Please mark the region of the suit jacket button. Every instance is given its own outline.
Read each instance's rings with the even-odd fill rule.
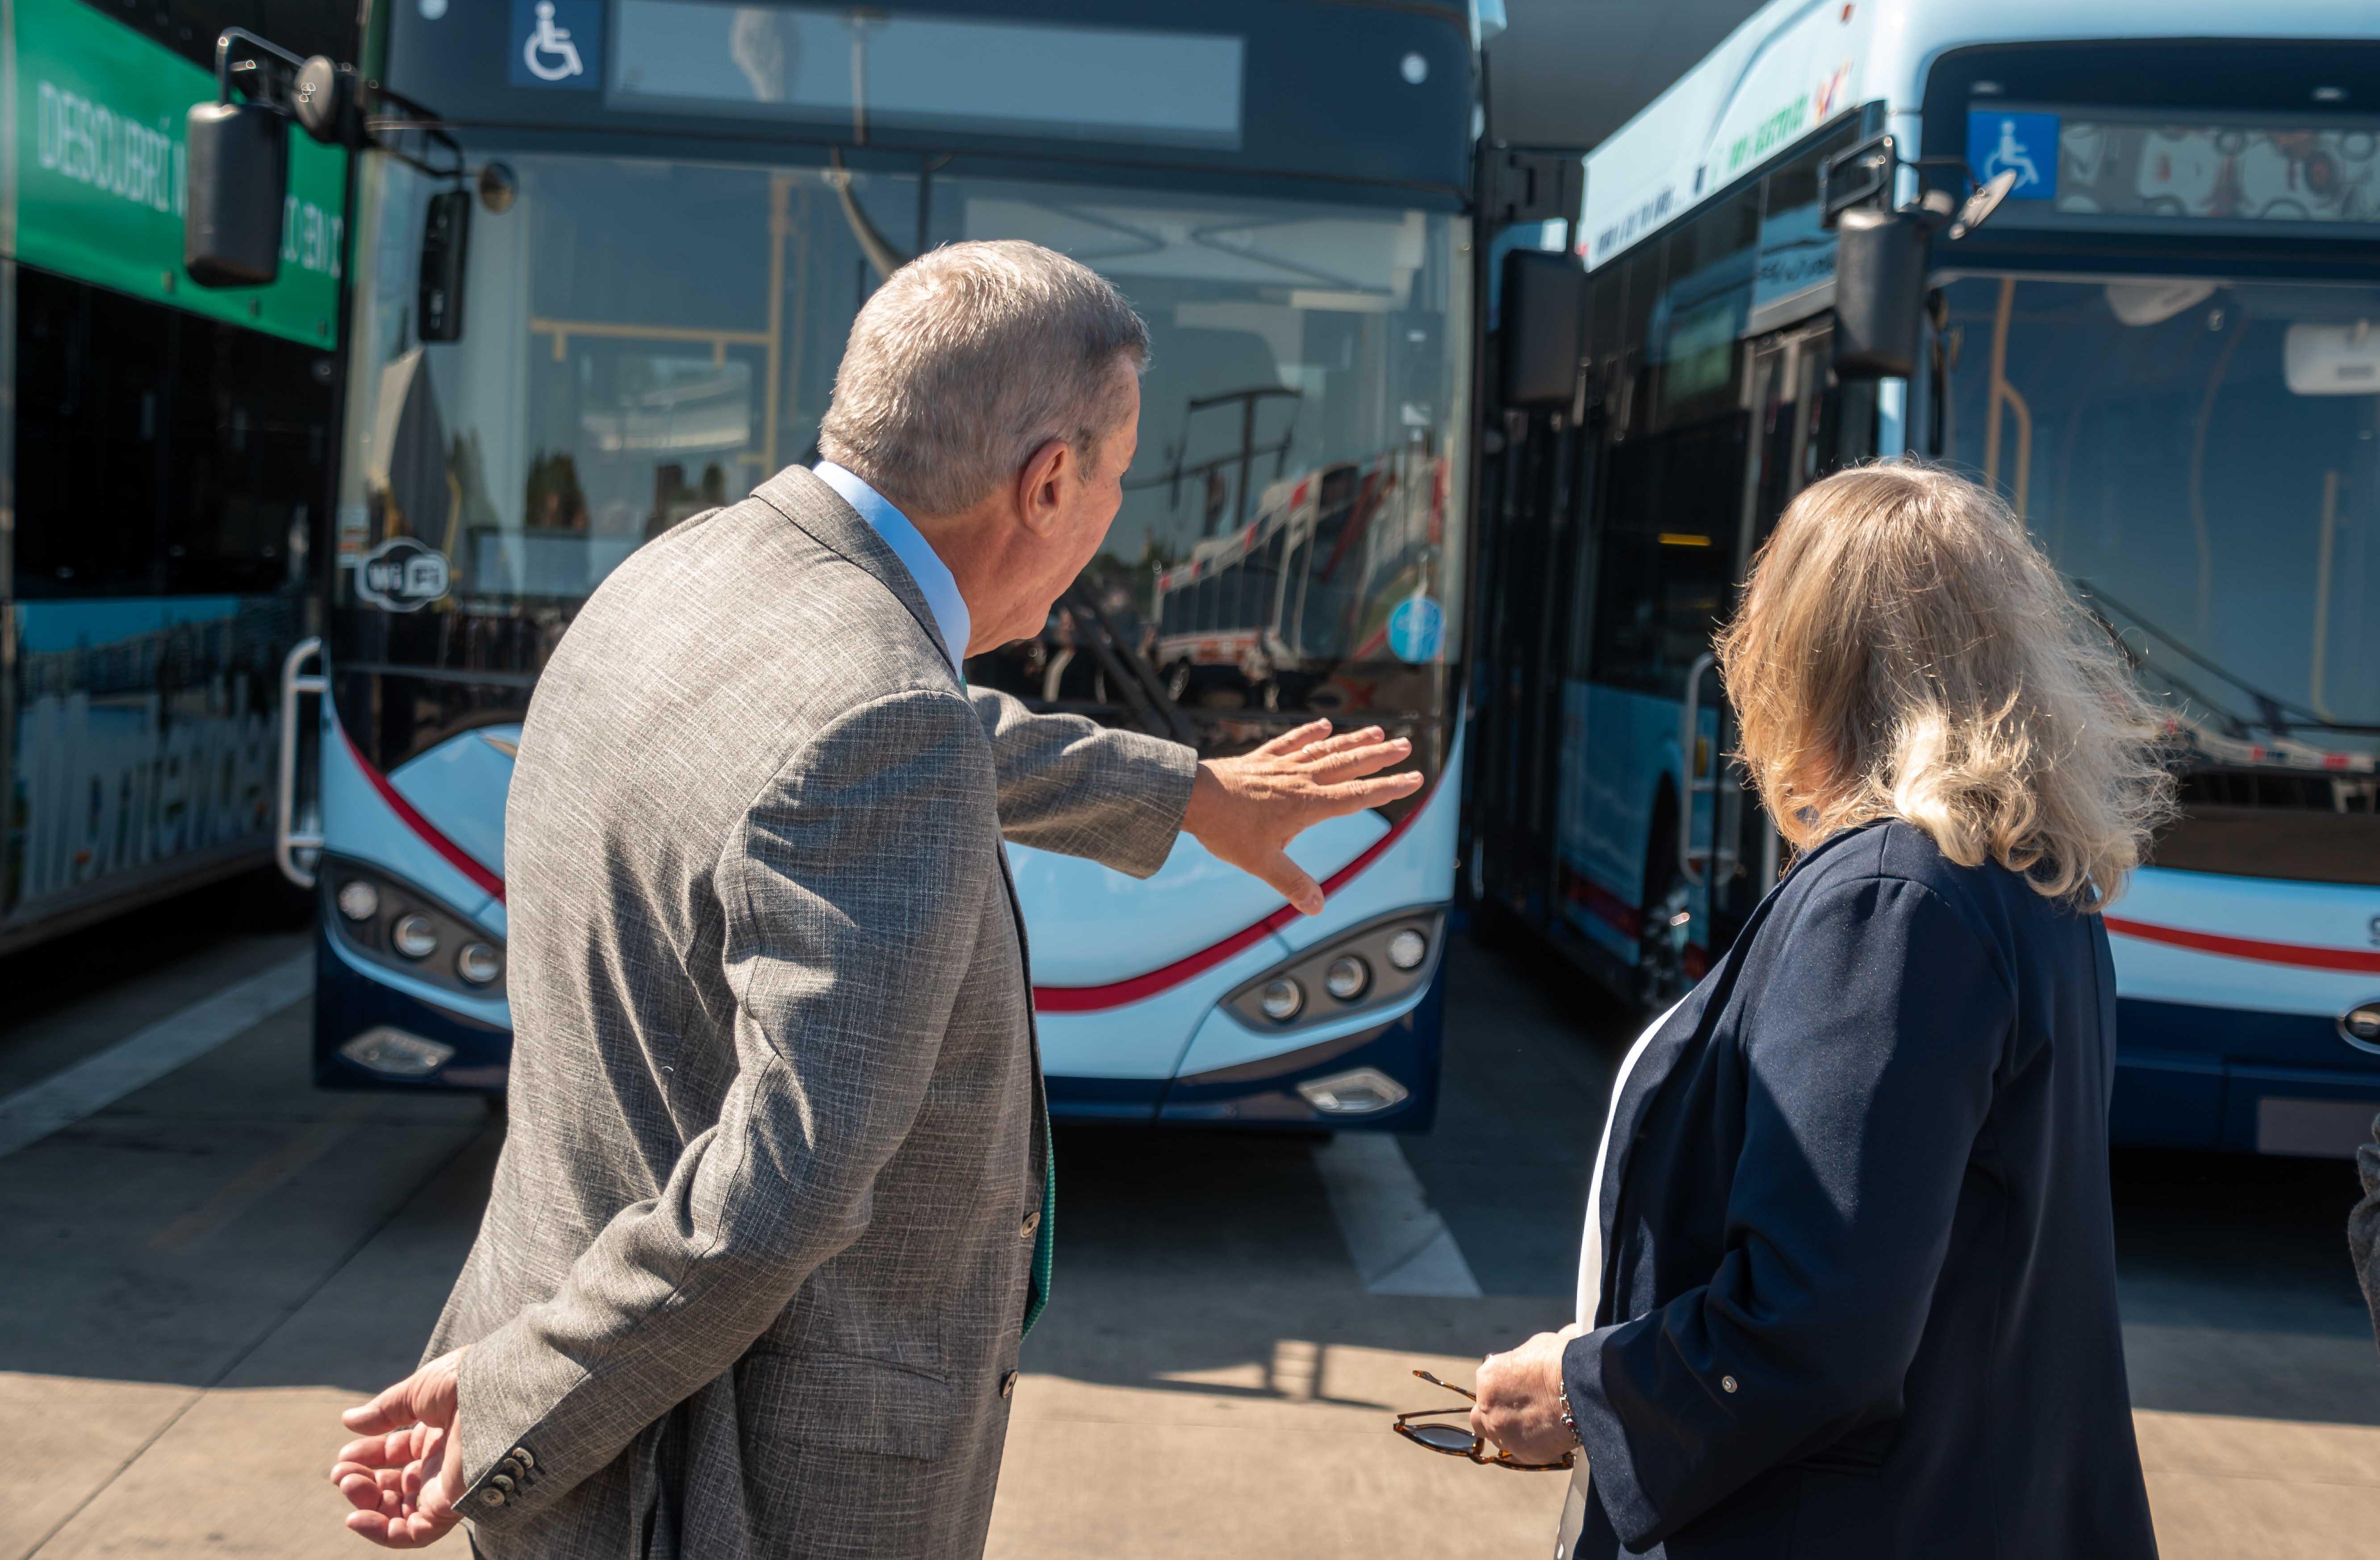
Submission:
[[[506,1477],[513,1481],[507,1489],[516,1489],[519,1482],[527,1477],[526,1469],[516,1460],[508,1457],[498,1463],[495,1471],[499,1477]]]
[[[507,1496],[516,1492],[517,1486],[515,1479],[504,1473],[497,1473],[489,1480],[489,1484]]]
[[[1730,1374],[1722,1376],[1720,1385],[1725,1392],[1731,1394],[1736,1393],[1740,1386],[1736,1379]]]
[[[492,1507],[500,1506],[505,1504],[506,1496],[501,1489],[488,1488],[480,1492],[479,1498],[483,1505]]]
[[[1029,1241],[1034,1239],[1040,1226],[1041,1220],[1041,1213],[1038,1208],[1025,1215],[1020,1224],[1020,1238]]]
[[[510,1450],[507,1456],[510,1459],[516,1461],[526,1469],[534,1469],[536,1466],[536,1457],[525,1447],[516,1446]]]
[[[1002,1398],[1007,1399],[1013,1397],[1018,1378],[1018,1372],[1011,1369],[1002,1375],[998,1392]]]

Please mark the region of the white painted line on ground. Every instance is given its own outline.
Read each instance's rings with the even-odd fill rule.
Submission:
[[[1330,1202],[1352,1257],[1368,1292],[1384,1295],[1476,1298],[1483,1292],[1450,1229],[1433,1209],[1393,1134],[1373,1132],[1342,1132],[1314,1154]]]
[[[99,1110],[210,1051],[309,995],[313,985],[313,955],[310,950],[263,970],[140,1030],[122,1041],[0,1101],[0,1155],[7,1155]]]

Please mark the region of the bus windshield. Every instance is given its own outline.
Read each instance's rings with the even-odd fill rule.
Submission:
[[[334,651],[348,669],[415,680],[367,722],[387,764],[516,702],[577,603],[639,544],[699,510],[737,500],[783,465],[810,462],[850,320],[892,264],[924,243],[1017,236],[1069,252],[1115,280],[1150,326],[1140,447],[1110,540],[1039,636],[971,662],[970,675],[1038,701],[1228,746],[1254,740],[1301,711],[1347,712],[1426,728],[1446,709],[1448,647],[1456,643],[1469,267],[1463,221],[1420,210],[998,179],[496,150],[516,193],[505,211],[472,211],[461,339],[418,339],[421,241],[435,186],[390,158],[369,158],[361,193]],[[406,568],[445,590],[405,596]]]
[[[2380,723],[2380,286],[2179,277],[2089,281],[1970,274],[1949,283],[1942,449],[1952,461],[1995,483],[2139,660],[2149,683],[2169,697],[2200,746],[2237,760],[2288,739],[2333,762],[2368,769]]]

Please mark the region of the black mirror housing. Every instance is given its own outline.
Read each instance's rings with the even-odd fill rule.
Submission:
[[[417,335],[421,342],[452,342],[461,338],[464,327],[465,284],[472,197],[469,191],[455,189],[428,198],[419,278],[417,307]]]
[[[1503,260],[1499,322],[1501,349],[1500,401],[1505,407],[1517,408],[1567,405],[1573,400],[1582,361],[1586,280],[1585,271],[1573,254],[1517,249],[1507,252]]]
[[[184,266],[195,282],[208,287],[261,286],[275,281],[282,247],[288,161],[287,119],[255,103],[215,103],[192,106],[186,126],[187,163]]]
[[[1921,325],[1930,237],[1939,222],[1925,211],[1892,212],[1869,208],[1842,212],[1837,225],[1835,372],[1842,380],[1909,379],[1915,374],[1922,344]]]

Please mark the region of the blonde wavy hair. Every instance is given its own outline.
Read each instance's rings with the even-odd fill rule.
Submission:
[[[1925,832],[1948,859],[1973,867],[1988,858],[2023,875],[2039,893],[2095,912],[2118,897],[2172,805],[2172,780],[2159,760],[2163,729],[2110,635],[2081,608],[2014,514],[1994,495],[1947,471],[1903,459],[1851,468],[1809,487],[1791,502],[1756,559],[1738,611],[1718,644],[1724,684],[1742,732],[1739,756],[1780,830],[1798,852],[1865,821],[1897,817]]]

